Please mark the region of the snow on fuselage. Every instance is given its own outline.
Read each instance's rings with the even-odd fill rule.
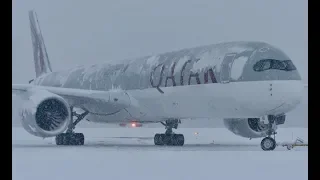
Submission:
[[[302,96],[303,85],[299,74],[289,57],[280,50],[266,43],[260,42],[229,42],[212,45],[204,46],[139,58],[116,64],[99,64],[86,67],[78,67],[65,71],[52,72],[35,79],[33,83],[37,85],[92,90],[125,90],[131,99],[136,101],[138,105],[115,114],[106,116],[94,114],[99,111],[99,107],[94,106],[87,108],[91,113],[87,116],[87,120],[98,122],[113,122],[137,120],[142,121],[161,121],[168,118],[234,118],[259,117],[270,114],[278,114],[285,113],[293,109],[299,103]]]

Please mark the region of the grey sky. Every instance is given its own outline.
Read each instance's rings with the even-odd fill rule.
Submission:
[[[198,46],[228,41],[244,40],[253,41],[264,41],[281,48],[296,64],[305,82],[308,83],[308,42],[307,1],[301,0],[164,0],[158,1],[142,0],[29,0],[13,0],[12,39],[12,60],[13,70],[12,79],[13,83],[24,83],[35,77],[28,14],[28,10],[33,9],[37,12],[53,70],[67,69],[77,65],[86,65],[137,57]]]

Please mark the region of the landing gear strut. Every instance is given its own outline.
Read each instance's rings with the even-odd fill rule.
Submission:
[[[265,151],[271,151],[275,149],[276,147],[275,134],[277,134],[274,127],[276,125],[275,122],[275,118],[277,118],[273,115],[268,115],[268,121],[269,121],[267,134],[268,136],[262,139],[261,144],[261,148]],[[271,137],[272,135],[274,136],[273,138]]]
[[[76,112],[73,112],[73,107],[70,108],[72,113],[71,118],[71,122],[66,132],[67,133],[63,133],[56,136],[55,140],[57,145],[83,145],[84,143],[84,137],[83,133],[76,133],[72,130],[74,130],[76,125],[90,112],[86,111],[85,112],[81,114],[77,114]],[[74,115],[77,119],[74,121],[73,122],[73,117]]]
[[[167,131],[163,134],[155,134],[154,139],[154,144],[157,145],[161,145],[178,146],[183,146],[184,144],[184,138],[183,134],[176,134],[172,131],[172,127],[173,128],[177,129],[178,125],[178,123],[181,123],[181,121],[177,119],[169,119],[171,120],[166,120],[166,122],[165,123],[161,122],[161,124],[165,126],[166,130]]]

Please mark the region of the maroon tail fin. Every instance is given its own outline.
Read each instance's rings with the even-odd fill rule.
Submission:
[[[36,13],[33,11],[29,11],[29,15],[31,34],[33,48],[33,52],[35,67],[36,77],[38,77],[46,73],[52,72],[52,71],[49,59],[45,45],[42,35],[39,23],[37,17]]]

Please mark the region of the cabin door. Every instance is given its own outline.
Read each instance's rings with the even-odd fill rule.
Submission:
[[[226,54],[221,65],[220,74],[220,79],[221,83],[228,83],[230,82],[231,70],[236,54],[232,53],[233,54]]]

